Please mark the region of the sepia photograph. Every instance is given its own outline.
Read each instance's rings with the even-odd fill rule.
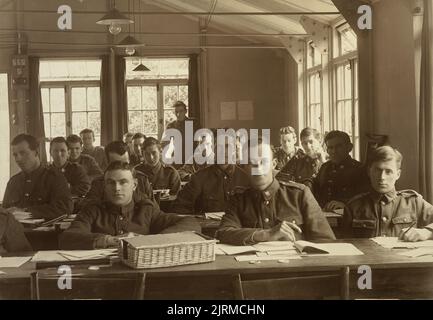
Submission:
[[[191,316],[195,317],[264,316],[271,310],[266,301],[299,300],[433,300],[433,0],[0,0],[0,300],[164,300],[156,314],[165,317]]]

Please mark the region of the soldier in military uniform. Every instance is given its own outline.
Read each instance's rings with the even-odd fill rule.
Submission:
[[[148,137],[144,143],[144,154],[146,162],[139,165],[135,167],[136,170],[144,173],[148,177],[153,189],[153,190],[164,189],[170,189],[170,194],[175,195],[179,192],[181,184],[180,183],[180,177],[177,171],[172,166],[166,165],[161,162],[161,146],[159,141],[152,137]]]
[[[326,211],[331,211],[337,209],[344,208],[345,203],[351,198],[356,195],[364,192],[369,189],[369,183],[367,173],[365,167],[359,162],[350,156],[353,146],[347,133],[335,130],[328,133],[325,138],[325,143],[330,160],[322,165],[317,175],[313,180],[313,193],[321,206]]]
[[[97,163],[101,169],[102,171],[106,169],[107,165],[108,165],[103,146],[94,146],[95,138],[95,136],[93,130],[89,129],[85,129],[80,132],[80,136],[83,142],[83,145],[82,154],[86,154],[94,158]]]
[[[349,201],[345,207],[342,226],[345,237],[356,237],[367,238],[379,236],[397,236],[406,241],[419,241],[433,239],[433,206],[424,200],[421,195],[412,190],[396,191],[395,184],[401,173],[402,154],[388,145],[375,149],[371,155],[368,172],[370,178],[372,191],[356,196]]]
[[[66,138],[69,152],[69,161],[80,164],[85,170],[87,174],[91,181],[97,177],[103,175],[103,172],[94,158],[86,154],[82,154],[83,143],[80,137],[76,135],[71,135]]]
[[[137,171],[136,174],[137,183],[137,187],[134,191],[134,201],[137,202],[147,199],[152,201],[156,207],[158,205],[154,199],[152,187],[146,175],[139,171]],[[129,163],[130,161],[127,144],[122,141],[113,141],[108,144],[105,149],[106,156],[110,164],[111,163],[116,161],[120,161],[125,163]],[[104,177],[102,176],[97,178],[92,181],[91,188],[86,197],[86,200],[103,200],[104,194]],[[86,201],[87,204],[89,201]]]
[[[2,206],[5,208],[17,218],[22,217],[44,218],[49,219],[55,218],[62,215],[71,213],[73,208],[71,194],[65,177],[57,170],[45,167],[41,165],[38,152],[39,148],[39,144],[34,136],[24,134],[20,134],[13,139],[12,144],[12,153],[18,166],[22,171],[11,178],[7,185]]]
[[[258,242],[285,240],[294,241],[298,239],[317,240],[336,239],[323,212],[308,187],[294,182],[280,182],[273,177],[272,166],[272,151],[270,145],[260,142],[250,145],[250,159],[247,168],[251,184],[251,188],[242,193],[235,194],[222,220],[216,236],[221,242],[234,245],[243,245],[254,244]]]
[[[274,161],[275,165],[274,169],[280,170],[298,153],[299,147],[295,146],[297,139],[297,135],[295,129],[290,126],[280,128],[280,147],[274,148]]]
[[[72,196],[79,197],[84,197],[90,189],[90,180],[82,166],[76,163],[71,163],[68,159],[68,151],[66,139],[63,137],[55,137],[50,143],[50,153],[53,159],[53,163],[50,167],[56,169],[64,175],[69,185],[71,192]]]
[[[130,153],[130,160],[131,164],[135,166],[141,164],[144,160],[143,148],[143,144],[146,138],[145,134],[139,133],[135,133],[132,138],[131,148]]]
[[[33,251],[26,237],[25,236],[23,226],[19,222],[15,220],[14,216],[3,209],[0,208],[0,255],[5,253],[18,252]]]
[[[194,218],[184,218],[174,214],[165,213],[154,207],[148,199],[140,202],[133,202],[133,192],[136,187],[135,170],[123,162],[117,161],[110,164],[105,173],[105,201],[86,206],[80,213],[71,225],[59,238],[59,246],[63,249],[91,249],[113,247],[117,246],[121,238],[131,233],[146,234],[171,233],[186,231],[200,231],[200,227]]]
[[[316,129],[306,128],[301,131],[300,137],[303,150],[299,150],[296,154],[281,170],[277,175],[277,179],[285,181],[292,181],[305,184],[312,189],[312,179],[315,178],[322,164],[326,161],[326,157],[320,143],[320,134]]]

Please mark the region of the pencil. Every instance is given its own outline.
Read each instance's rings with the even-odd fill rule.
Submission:
[[[404,231],[400,238],[403,238],[406,233],[416,224],[416,221],[414,221],[409,227],[406,231]]]

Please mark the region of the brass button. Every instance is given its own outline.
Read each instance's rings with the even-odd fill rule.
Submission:
[[[122,215],[121,217],[120,215],[119,220],[123,221],[123,219],[124,219]]]
[[[270,202],[268,200],[264,202],[266,203],[264,204],[269,205]]]
[[[381,203],[380,201],[381,205],[386,205],[385,201],[381,201]]]
[[[404,218],[403,221],[406,222],[409,220],[406,218]]]
[[[25,181],[28,183],[31,183],[31,180],[29,179]]]
[[[266,223],[268,223],[270,221],[269,218],[265,218],[264,221]]]
[[[382,221],[385,222],[387,221],[387,217],[382,217]]]
[[[29,197],[29,193],[26,193],[25,196],[28,197]]]

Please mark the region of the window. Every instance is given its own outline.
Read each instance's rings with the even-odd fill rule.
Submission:
[[[160,139],[163,131],[168,123],[176,119],[172,107],[175,101],[181,100],[188,106],[188,84],[189,58],[126,58],[126,65],[127,94],[128,108],[128,131],[136,133],[139,132],[143,133],[147,136],[152,136]],[[140,63],[144,64],[151,71],[132,71]]]
[[[40,74],[42,105],[43,107],[47,154],[49,154],[49,140],[58,136],[66,136],[72,134],[78,134],[83,128],[91,128],[95,133],[95,144],[99,146],[101,133],[100,100],[100,84],[101,60],[41,60],[40,65]]]
[[[334,57],[341,56],[353,52],[357,50],[357,37],[354,31],[350,27],[347,22],[335,28],[335,35],[336,41],[334,41],[335,45],[334,46]]]
[[[308,126],[318,130],[320,132],[322,132],[322,115],[321,92],[321,72],[317,71],[308,75],[308,100],[307,119]]]
[[[3,198],[7,183],[10,177],[10,135],[9,112],[8,82],[8,75],[5,73],[0,73],[0,124],[1,128],[0,143],[0,147],[2,151],[0,154],[0,160],[2,164],[2,170],[0,170],[0,202]]]
[[[307,68],[311,68],[320,65],[322,61],[321,60],[321,55],[319,50],[315,48],[314,43],[311,41],[309,41],[307,45],[307,55],[308,53],[307,62]]]

